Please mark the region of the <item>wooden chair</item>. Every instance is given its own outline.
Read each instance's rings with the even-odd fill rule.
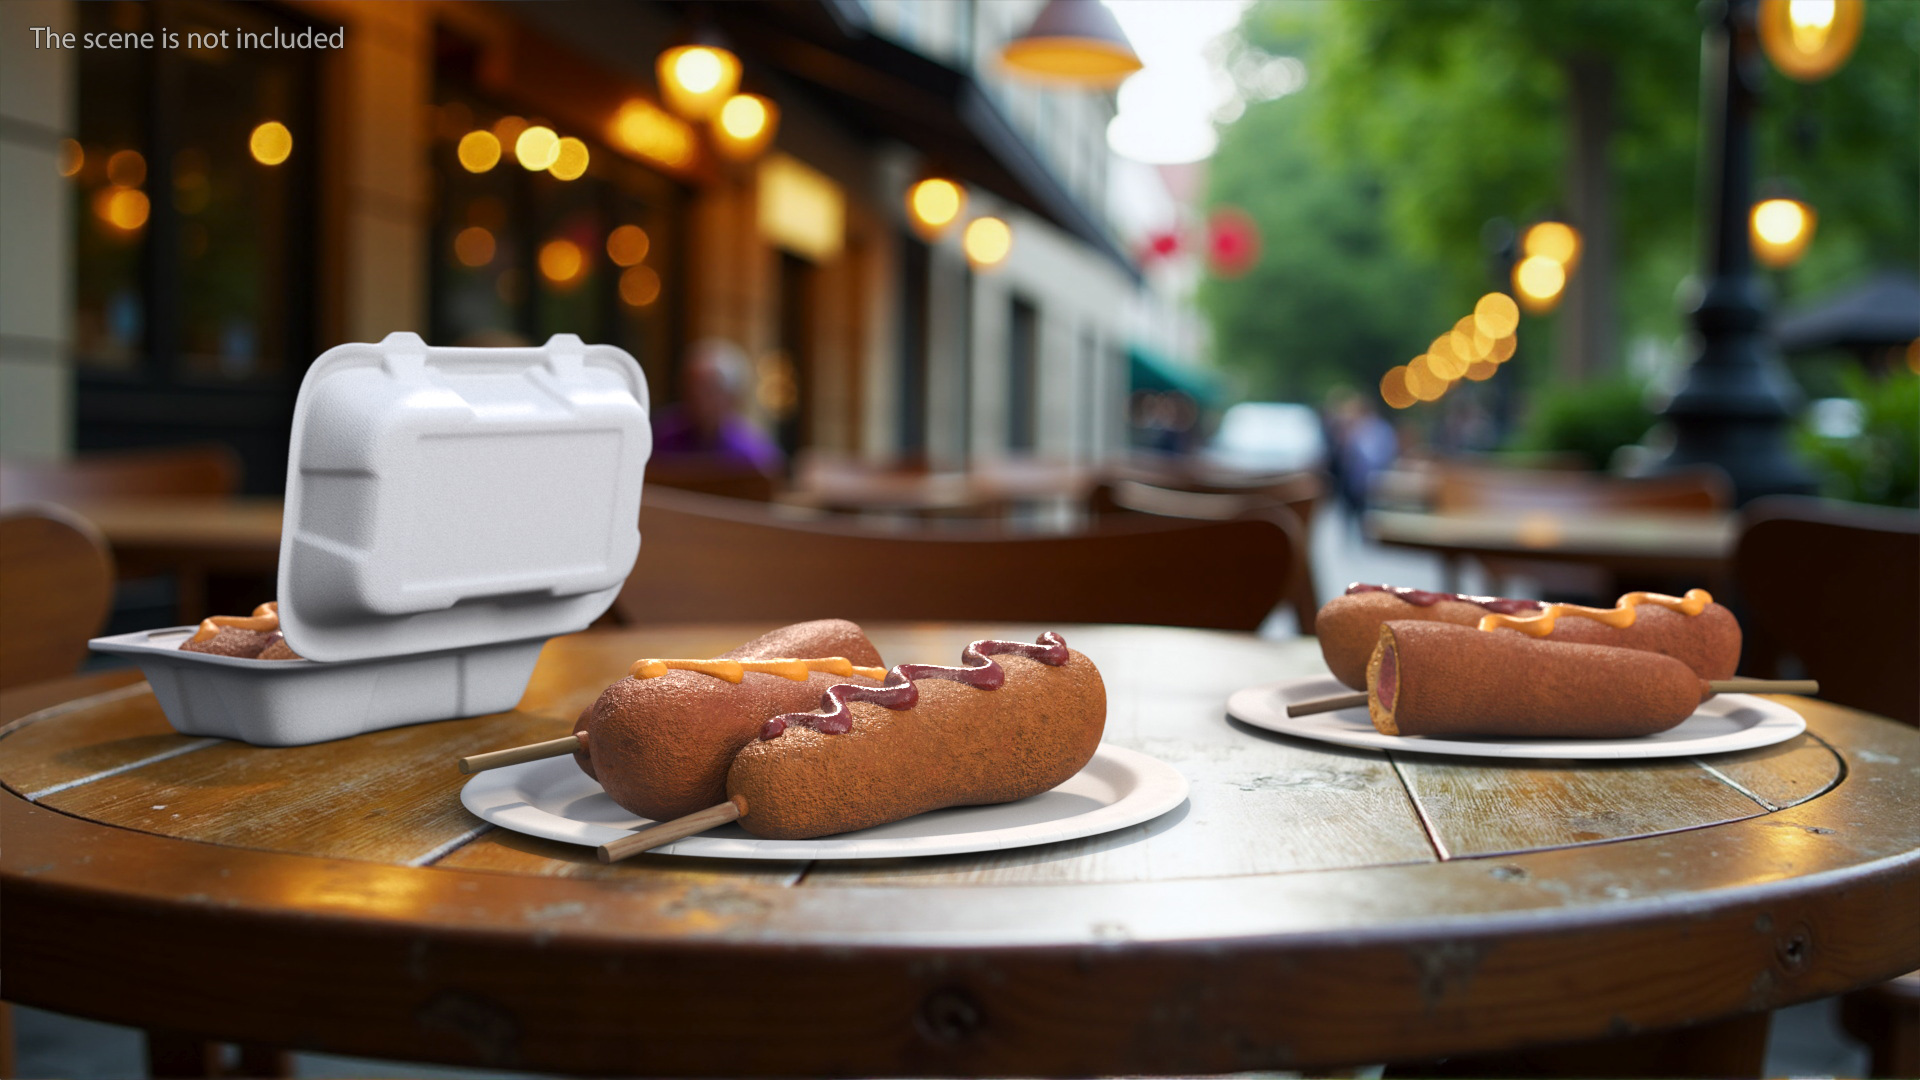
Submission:
[[[1801,660],[1809,677],[1820,680],[1824,698],[1920,726],[1920,566],[1920,512],[1834,502],[1804,497],[1778,496],[1757,500],[1744,509],[1733,565],[1752,633]]]
[[[1300,543],[1296,545],[1298,564],[1287,600],[1293,605],[1301,633],[1313,634],[1318,605],[1310,558],[1312,517],[1318,501],[1325,491],[1325,482],[1318,473],[1302,472],[1269,478],[1259,484],[1246,486],[1195,483],[1182,487],[1169,487],[1121,477],[1111,478],[1093,487],[1087,506],[1095,521],[1114,514],[1145,514],[1194,520],[1229,521],[1282,509],[1298,519]]]
[[[1255,630],[1293,586],[1301,541],[1297,522],[1282,510],[1219,522],[1137,516],[1069,535],[1010,534],[998,529],[879,531],[840,521],[795,521],[756,505],[649,486],[642,503],[642,552],[613,610],[623,624],[712,620],[794,621],[830,616],[860,619],[1135,623]]]
[[[59,462],[0,461],[0,507],[29,502],[72,503],[95,499],[153,496],[231,496],[238,490],[241,470],[236,452],[223,445],[212,444],[87,454]]]
[[[1636,513],[1711,513],[1732,508],[1732,485],[1725,472],[1714,466],[1689,467],[1656,477],[1627,478],[1557,469],[1516,469],[1441,461],[1432,470],[1432,510],[1437,513],[1495,512],[1577,514]],[[1536,580],[1547,595],[1611,601],[1619,586],[1604,569],[1539,559],[1482,558],[1490,592],[1501,593],[1506,577],[1525,576]],[[1459,587],[1458,556],[1449,556],[1444,568],[1449,590]]]
[[[70,675],[86,656],[88,639],[104,625],[111,603],[114,576],[112,560],[105,541],[88,522],[55,505],[23,505],[0,513],[0,631],[0,690]]]
[[[669,459],[656,459],[650,462],[646,470],[646,483],[719,496],[765,502],[772,501],[778,489],[775,479],[756,470],[687,457]]]
[[[1821,681],[1821,697],[1920,726],[1920,551],[1920,513],[1794,496],[1758,499],[1744,509],[1734,565],[1747,618],[1747,632],[1765,654],[1776,648],[1796,656],[1811,677]],[[1842,1024],[1870,1047],[1873,1077],[1920,1076],[1920,971],[1842,996]]]

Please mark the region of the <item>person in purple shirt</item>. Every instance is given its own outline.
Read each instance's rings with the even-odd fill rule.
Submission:
[[[752,367],[742,349],[727,340],[708,338],[690,344],[683,358],[682,401],[659,409],[653,419],[654,457],[664,463],[697,465],[755,471],[772,477],[784,469],[784,454],[769,436],[745,418],[740,407],[752,384]]]

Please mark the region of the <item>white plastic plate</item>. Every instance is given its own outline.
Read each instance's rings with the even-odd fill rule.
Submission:
[[[1746,694],[1720,694],[1704,703],[1690,718],[1663,733],[1624,739],[1518,739],[1507,737],[1463,737],[1391,736],[1380,733],[1371,722],[1365,706],[1292,718],[1284,710],[1290,704],[1352,692],[1331,675],[1289,679],[1242,689],[1228,698],[1228,713],[1245,723],[1288,735],[1353,747],[1494,758],[1639,759],[1709,755],[1766,746],[1790,739],[1806,729],[1805,719],[1785,706]]]
[[[655,849],[656,853],[709,857],[782,860],[891,858],[994,851],[1056,842],[1101,834],[1144,823],[1179,806],[1188,796],[1188,782],[1177,769],[1145,754],[1102,743],[1086,767],[1053,790],[1013,803],[945,809],[869,829],[814,840],[786,841],[756,838],[734,823]],[[651,823],[618,806],[569,756],[541,760],[481,773],[463,786],[462,805],[481,818],[505,829],[564,842],[598,847]]]

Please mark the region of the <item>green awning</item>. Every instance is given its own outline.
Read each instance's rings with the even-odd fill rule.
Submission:
[[[1217,405],[1224,395],[1224,388],[1218,376],[1211,371],[1174,362],[1150,350],[1137,346],[1129,346],[1128,351],[1131,391],[1163,392],[1177,391],[1190,397],[1203,408]]]

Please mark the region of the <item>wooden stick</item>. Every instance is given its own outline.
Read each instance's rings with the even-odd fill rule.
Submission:
[[[460,758],[459,767],[462,774],[470,774],[541,759],[571,754],[583,748],[584,740],[578,735],[569,735],[558,739]]]
[[[1290,718],[1338,710],[1351,707],[1366,706],[1369,695],[1365,692],[1353,692],[1300,702],[1287,706],[1286,713]]]
[[[597,849],[599,860],[604,863],[611,863],[736,820],[746,813],[746,799],[736,795],[727,802],[669,821],[648,826],[620,839],[604,844]]]
[[[1819,693],[1819,683],[1814,680],[1773,680],[1749,678],[1734,678],[1725,680],[1711,680],[1708,684],[1713,693],[1769,693],[1813,695]]]

